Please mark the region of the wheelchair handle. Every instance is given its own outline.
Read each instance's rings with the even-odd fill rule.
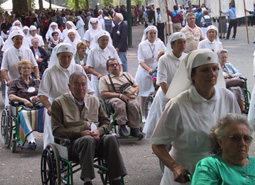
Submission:
[[[192,177],[190,172],[189,171],[185,171],[184,176],[187,181],[188,182],[192,180]]]

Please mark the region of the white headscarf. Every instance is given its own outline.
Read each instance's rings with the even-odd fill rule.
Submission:
[[[13,30],[10,34],[8,38],[5,42],[3,47],[2,50],[4,52],[9,48],[13,46],[13,43],[12,38],[18,35],[24,36],[23,37],[22,46],[20,47],[25,47],[29,48],[29,45],[27,39],[25,39],[25,36],[22,29],[20,29],[20,27],[15,26],[11,27],[13,28]]]
[[[69,29],[67,27],[66,25],[66,27],[63,31],[63,37],[65,41],[68,37],[68,33]],[[77,28],[72,21],[67,21],[66,24],[69,24],[71,27],[71,29],[76,30]],[[78,34],[79,39],[80,39],[80,35]]]
[[[10,29],[10,34],[12,32],[15,27],[18,27],[16,26],[15,25],[18,21],[20,24],[20,26],[17,26],[22,30],[23,29],[22,24],[19,20],[15,20],[17,21],[14,21],[11,28]]]
[[[85,24],[82,18],[80,17],[82,16],[77,16],[77,17],[79,20],[76,24],[79,22],[80,24],[84,26]]]
[[[209,26],[208,26],[206,31],[206,35],[207,37],[207,32],[210,30],[215,30],[216,32],[216,36],[215,41],[219,43],[221,43],[218,35],[219,35],[218,32],[218,28],[216,26],[212,25],[211,25]],[[209,41],[208,37],[207,38]]]
[[[56,31],[58,30],[58,24],[55,22],[51,22],[51,24],[49,26],[48,30],[46,34],[49,35],[51,35],[53,31]],[[55,30],[52,29],[52,25],[53,27],[55,24],[56,28]]]
[[[110,35],[109,32],[102,30],[100,30],[100,31],[95,37],[92,42],[90,46],[91,49],[95,48],[99,49],[99,45],[98,40],[103,36],[107,36],[109,39],[108,45],[107,46],[111,45],[112,47],[112,40]]]
[[[76,53],[77,48],[76,50],[77,45],[81,40],[80,41],[80,37],[77,31],[73,29],[69,29],[68,32],[67,37],[64,42],[65,43],[70,43],[73,47]],[[75,40],[73,41],[72,42],[68,36],[69,32],[70,34],[71,32],[75,34]]]
[[[23,26],[22,31],[23,29],[23,32],[26,37],[29,37],[30,33],[29,35],[29,27],[27,26]],[[27,34],[25,35],[24,30],[28,30]]]
[[[58,53],[67,52],[74,53],[74,50],[71,44],[69,43],[61,43],[59,44],[55,47],[54,48],[52,52],[48,66],[48,67],[52,67],[54,65],[58,62],[59,62],[57,55]],[[75,63],[74,58],[73,56],[72,59],[71,63]]]
[[[167,99],[173,98],[180,94],[182,92],[190,88],[192,85],[191,73],[193,68],[200,66],[205,64],[216,63],[219,65],[218,58],[217,54],[208,49],[199,49],[193,51],[186,56],[181,63],[174,77],[166,94]],[[225,82],[222,71],[220,65],[219,67],[219,71],[216,85],[222,87],[226,87]]]
[[[184,33],[180,32],[176,32],[172,34],[169,36],[169,37],[166,49],[166,54],[170,54],[172,51],[171,43],[175,41],[181,39],[185,39],[186,41],[186,35]]]
[[[89,29],[88,30],[93,38],[94,37],[97,35],[98,35],[101,30],[99,27],[99,22],[98,18],[91,18],[89,21],[88,27]],[[97,21],[98,25],[97,29],[93,29],[92,25],[90,24],[95,23],[96,23]]]
[[[144,31],[141,41],[145,41],[147,38],[147,34],[146,36],[147,32],[148,32],[152,30],[155,30],[156,32],[156,40],[158,38],[157,35],[157,33],[158,31],[156,26],[151,25],[147,27]]]

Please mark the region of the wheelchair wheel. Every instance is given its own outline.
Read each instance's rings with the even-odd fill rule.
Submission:
[[[145,118],[147,119],[149,112],[151,106],[155,96],[156,92],[151,92],[147,98],[146,97],[145,106]]]
[[[11,140],[10,148],[12,153],[15,153],[16,152],[17,142],[16,140]]]
[[[1,130],[2,140],[6,147],[9,148],[10,146],[12,134],[12,125],[11,116],[10,107],[6,107],[3,111],[2,113],[1,120]]]
[[[46,148],[43,151],[41,159],[41,176],[42,184],[45,185],[59,185],[61,184],[60,167],[59,158],[59,154],[57,148],[52,144],[48,144]]]
[[[5,103],[5,91],[6,85],[5,87],[5,82],[3,79],[1,82],[2,98],[3,103]]]

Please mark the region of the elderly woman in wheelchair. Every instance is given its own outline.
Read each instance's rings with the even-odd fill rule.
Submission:
[[[18,68],[20,75],[17,79],[13,80],[10,84],[8,92],[8,97],[11,103],[12,102],[16,101],[19,103],[17,104],[25,105],[25,107],[31,108],[35,107],[36,108],[40,108],[40,104],[39,99],[37,96],[40,81],[36,79],[32,79],[31,76],[33,65],[30,61],[26,60],[21,60],[18,64]],[[36,149],[36,142],[34,137],[32,133],[30,133],[27,137],[28,144],[28,148],[34,150]]]

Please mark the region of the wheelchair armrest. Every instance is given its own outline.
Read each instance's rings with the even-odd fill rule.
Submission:
[[[14,106],[25,105],[17,101],[10,101],[10,105]]]
[[[55,143],[59,144],[64,146],[69,145],[71,144],[71,140],[66,138],[62,138],[56,137],[54,136]]]
[[[245,81],[247,81],[247,78],[242,76],[239,77],[239,78]]]

